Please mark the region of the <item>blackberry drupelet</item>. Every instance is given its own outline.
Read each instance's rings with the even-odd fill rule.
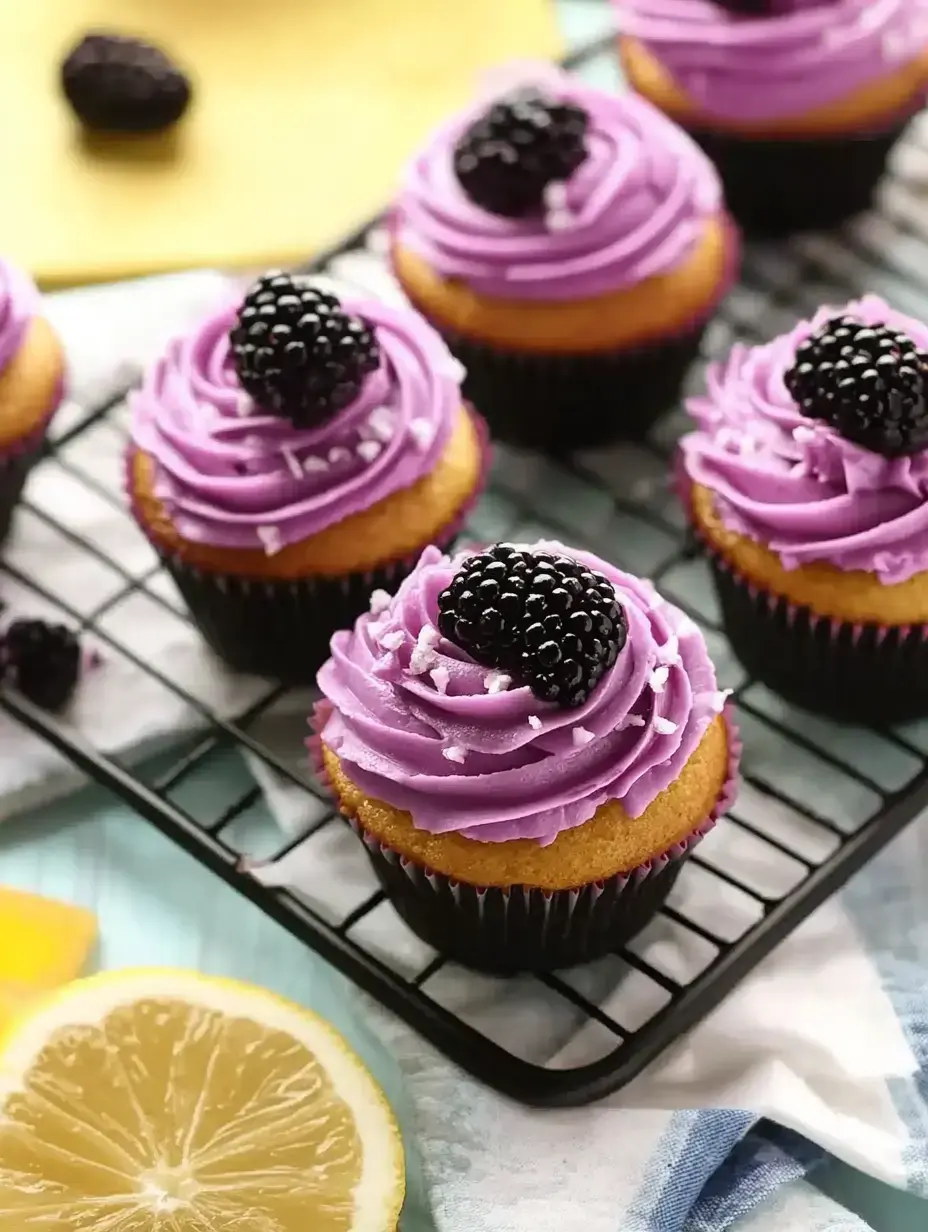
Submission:
[[[262,410],[289,418],[297,427],[308,428],[321,423],[356,399],[366,375],[378,368],[380,353],[374,333],[362,319],[345,313],[337,297],[319,290],[303,279],[275,271],[260,278],[248,291],[230,335],[232,352],[240,383]]]
[[[93,33],[84,37],[71,51],[62,63],[61,80],[63,91],[72,109],[87,128],[110,133],[151,133],[167,129],[179,121],[189,105],[192,91],[190,81],[178,66],[160,49],[139,39],[103,33]]]
[[[907,335],[886,325],[868,326],[846,315],[831,319],[797,348],[794,366],[783,376],[788,390],[804,414],[831,424],[843,437],[885,457],[895,457],[916,453],[928,447],[928,402],[926,398],[926,372],[928,357]]]
[[[71,630],[61,624],[52,624],[40,619],[20,619],[12,622],[0,640],[0,675],[19,690],[26,698],[42,708],[51,711],[61,710],[72,697],[80,676],[81,654],[78,638]]]
[[[627,639],[627,620],[611,583],[602,575],[570,557],[498,543],[487,550],[467,559],[439,598],[439,631],[484,666],[503,670],[530,688],[538,698],[570,709],[585,703],[607,670],[613,666]]]
[[[536,90],[522,90],[502,98],[469,127],[459,140],[454,151],[454,171],[466,194],[474,203],[491,213],[508,217],[521,217],[541,210],[545,188],[551,183],[567,179],[585,159],[588,116],[580,107],[548,98]]]

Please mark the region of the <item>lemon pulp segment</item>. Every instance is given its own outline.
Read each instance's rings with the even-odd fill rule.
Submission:
[[[105,995],[78,997],[70,1015],[68,993],[55,1006],[18,1026],[0,1059],[0,1232],[226,1232],[357,1232],[393,1228],[403,1192],[395,1125],[375,1084],[340,1039],[319,1021],[261,992],[230,985],[205,1004],[170,993],[170,980],[144,996],[142,977],[130,1000],[119,1000],[103,981],[82,981]]]

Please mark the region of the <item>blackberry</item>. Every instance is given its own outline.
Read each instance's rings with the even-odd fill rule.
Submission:
[[[611,583],[602,575],[570,557],[498,543],[487,550],[467,559],[438,599],[440,632],[482,665],[503,670],[530,688],[538,698],[568,708],[584,704],[606,671],[613,666],[627,639],[627,620]]]
[[[548,98],[536,90],[521,90],[502,98],[470,126],[458,141],[453,154],[454,171],[467,196],[476,204],[491,213],[509,217],[521,217],[542,210],[544,189],[550,183],[567,179],[585,159],[588,116],[580,107]]]
[[[80,675],[81,653],[78,639],[71,630],[61,624],[52,624],[40,619],[19,619],[10,624],[0,642],[0,665],[3,676],[29,700],[46,710],[55,711],[62,709],[72,697]]]
[[[886,325],[869,326],[845,315],[831,319],[797,348],[794,366],[784,374],[786,387],[804,415],[829,423],[845,438],[888,458],[916,453],[928,447],[928,403],[926,399],[926,375],[928,356],[905,334]]]
[[[192,93],[190,81],[180,68],[160,49],[139,39],[104,33],[92,33],[84,37],[67,55],[61,69],[62,89],[72,109],[87,128],[112,133],[150,133],[167,129],[179,121],[189,105]]]
[[[314,427],[351,403],[359,393],[365,376],[377,368],[381,354],[373,331],[362,319],[346,314],[336,296],[321,291],[304,280],[275,270],[258,279],[247,293],[230,336],[233,358],[241,385],[263,410],[287,417],[300,428]]]

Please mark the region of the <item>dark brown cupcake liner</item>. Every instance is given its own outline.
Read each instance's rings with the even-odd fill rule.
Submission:
[[[799,231],[832,229],[870,207],[887,162],[890,151],[907,127],[908,115],[882,130],[856,135],[840,135],[804,138],[755,138],[688,126],[688,132],[714,163],[722,178],[728,208],[747,236],[754,238],[776,238]]]
[[[168,552],[150,533],[144,518],[133,506],[136,519],[177,587],[207,645],[234,670],[297,685],[314,683],[316,672],[328,656],[331,637],[338,630],[351,627],[368,608],[371,594],[376,588],[392,592],[415,567],[423,549],[432,543],[443,551],[451,550],[470,512],[482,492],[489,463],[489,446],[485,426],[478,415],[473,416],[483,457],[480,478],[470,499],[437,535],[403,557],[381,563],[374,568],[333,577],[317,575],[290,580],[267,579],[217,573],[194,566],[177,553]]]
[[[620,440],[641,438],[661,415],[676,404],[689,366],[698,358],[704,331],[737,275],[740,259],[740,239],[734,226],[727,225],[728,258],[724,277],[704,313],[683,330],[645,345],[604,352],[549,355],[509,350],[453,332],[432,317],[428,319],[466,369],[464,393],[486,418],[494,437],[514,445],[549,453],[601,446]]]
[[[521,884],[506,888],[482,887],[463,883],[409,860],[368,833],[356,819],[345,818],[362,840],[377,877],[399,915],[422,940],[446,956],[469,968],[500,975],[565,968],[594,960],[612,952],[638,933],[666,900],[680,872],[685,858],[728,810],[735,798],[741,741],[729,707],[725,714],[730,759],[725,783],[711,814],[684,839],[630,872],[571,889],[548,891]],[[317,735],[309,745],[318,772],[325,781]],[[328,713],[323,702],[312,721],[317,734],[321,730]]]
[[[0,546],[3,543],[11,528],[15,511],[23,491],[29,473],[43,452],[44,446],[44,427],[40,433],[30,435],[29,439],[0,457]]]
[[[703,541],[713,574],[725,632],[736,655],[750,675],[794,704],[835,719],[874,725],[888,725],[928,714],[928,625],[893,626],[839,621],[760,589]]]

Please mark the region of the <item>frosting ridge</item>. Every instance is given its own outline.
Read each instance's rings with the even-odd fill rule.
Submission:
[[[597,91],[561,73],[548,74],[538,83],[558,100],[576,104],[588,112],[587,158],[562,186],[546,217],[505,218],[490,214],[469,200],[453,172],[453,151],[458,138],[486,107],[486,99],[440,128],[408,166],[394,211],[394,238],[403,247],[414,250],[443,277],[460,279],[477,292],[500,298],[553,301],[595,296],[623,289],[681,266],[702,237],[707,222],[723,211],[720,183],[712,164],[685,133],[641,97]]]
[[[706,394],[689,400],[686,407],[698,426],[680,442],[689,479],[713,491],[718,513],[728,528],[767,546],[788,569],[823,560],[843,570],[866,570],[888,584],[902,582],[928,568],[928,452],[889,459],[842,438],[830,425],[805,417],[786,389],[783,376],[793,362],[797,345],[833,316],[848,314],[866,324],[887,324],[908,334],[919,349],[928,349],[928,326],[889,308],[883,300],[871,295],[840,308],[821,308],[811,321],[800,321],[793,330],[760,347],[735,346],[727,360],[709,368]]]
[[[269,553],[306,538],[412,484],[433,469],[446,446],[461,408],[461,367],[432,328],[412,311],[393,308],[375,300],[343,299],[344,310],[364,317],[375,330],[381,353],[380,367],[367,377],[356,400],[322,425],[300,430],[287,419],[262,412],[240,388],[227,337],[236,317],[238,302],[208,317],[196,330],[171,342],[162,357],[146,372],[141,388],[133,395],[131,433],[134,445],[153,458],[156,467],[155,494],[164,504],[179,534],[191,541],[232,548],[263,548]]]
[[[754,16],[737,15],[713,0],[615,0],[623,33],[640,41],[664,64],[678,84],[705,113],[723,118],[762,120],[794,116],[839,99],[913,61],[923,53],[928,34],[928,8],[924,0],[772,0],[770,13]]]
[[[638,816],[676,778],[724,702],[701,632],[681,611],[658,597],[653,587],[585,553],[546,542],[531,546],[571,556],[604,574],[614,586],[628,622],[628,642],[584,706],[568,710],[540,700],[525,686],[500,687],[499,674],[479,664],[437,632],[438,597],[469,552],[451,559],[430,546],[393,598],[375,594],[371,612],[332,638],[331,655],[317,677],[321,691],[334,708],[320,734],[364,793],[410,813],[416,827],[434,833],[456,831],[468,838],[491,842],[528,838],[547,846],[562,831],[584,824],[606,800],[619,800],[631,816]]]
[[[0,369],[6,366],[17,352],[23,340],[29,322],[40,310],[41,298],[37,288],[27,274],[11,263],[0,259]]]

